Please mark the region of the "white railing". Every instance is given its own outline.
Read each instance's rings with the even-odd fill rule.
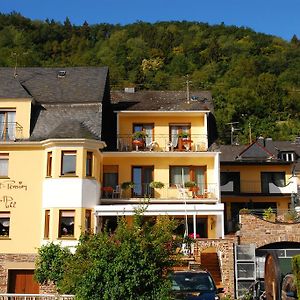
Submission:
[[[8,293],[4,294],[0,294],[0,300],[71,300],[75,299],[75,296],[73,295],[67,295],[47,294],[19,294]]]
[[[193,151],[200,152],[207,151],[207,135],[203,134],[193,134],[188,138],[172,137],[171,135],[163,134],[159,134],[143,138],[135,139],[132,136],[132,134],[125,135],[118,135],[117,139],[118,151],[128,152],[131,151],[187,151]]]

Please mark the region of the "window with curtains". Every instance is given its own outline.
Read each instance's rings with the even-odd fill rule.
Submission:
[[[52,175],[52,152],[47,152],[47,168],[46,175],[47,177],[51,177]]]
[[[91,223],[92,217],[92,211],[90,210],[86,210],[85,213],[85,233],[90,234],[92,233]]]
[[[74,232],[75,214],[75,210],[60,210],[59,215],[59,237],[74,237]]]
[[[189,124],[170,124],[169,129],[170,137],[170,141],[175,150],[176,149],[179,147],[179,138],[182,134],[186,134],[190,135],[191,127],[191,125]]]
[[[203,192],[206,187],[206,168],[202,166],[170,166],[170,186],[174,186],[178,184],[183,185],[187,182],[191,181],[195,182],[198,193],[203,194]]]
[[[8,171],[9,159],[9,155],[7,154],[0,154],[0,177],[8,177]]]
[[[47,239],[49,238],[50,221],[50,210],[45,210],[45,219],[44,223],[45,221],[44,226],[44,238]]]
[[[103,168],[103,187],[110,187],[114,189],[115,189],[118,184],[118,166],[116,165],[104,165]]]
[[[278,187],[283,187],[286,185],[285,178],[285,172],[261,172],[261,183],[262,193],[269,193],[269,183],[272,183]]]
[[[10,224],[10,212],[0,212],[0,237],[7,237],[9,236]]]
[[[61,175],[76,175],[76,151],[62,151],[61,164]]]
[[[93,152],[89,152],[88,150],[86,160],[86,176],[89,177],[93,176]]]
[[[133,133],[138,132],[145,132],[146,135],[145,140],[145,146],[148,147],[150,146],[153,141],[153,134],[154,124],[152,123],[147,124],[141,123],[135,123],[137,124],[133,124]]]
[[[15,110],[0,110],[0,139],[3,140],[15,140],[16,136],[16,123],[15,118],[16,114]]]

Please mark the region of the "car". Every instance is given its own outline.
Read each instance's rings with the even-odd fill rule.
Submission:
[[[190,270],[186,271],[174,271],[170,276],[171,281],[172,285],[172,295],[174,299],[191,300],[219,300],[220,298],[218,294],[223,293],[223,288],[217,288],[212,277],[209,272],[205,271],[197,271]]]

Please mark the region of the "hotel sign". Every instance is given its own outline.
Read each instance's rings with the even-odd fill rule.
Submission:
[[[28,189],[27,185],[23,184],[23,182],[21,181],[10,180],[6,180],[1,182],[0,183],[0,190],[4,190],[5,192],[18,191],[27,191]],[[12,196],[10,195],[5,195],[0,198],[0,204],[3,204],[6,209],[15,208],[16,208],[16,202]]]

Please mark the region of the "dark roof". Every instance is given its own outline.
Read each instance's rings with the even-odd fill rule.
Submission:
[[[12,68],[0,68],[0,99],[3,98],[31,98],[31,97],[28,92],[24,89],[20,83],[14,76],[14,69]]]
[[[142,111],[185,111],[208,110],[213,111],[213,105],[211,93],[208,91],[198,91],[190,93],[190,100],[188,104],[186,97],[186,92],[182,91],[137,91],[132,93],[128,92],[112,91],[111,96],[112,103],[115,104],[115,110]]]
[[[251,161],[254,163],[265,161],[277,163],[287,163],[280,158],[280,153],[285,152],[292,152],[296,153],[296,162],[295,169],[300,171],[300,144],[295,142],[287,141],[274,141],[269,138],[265,139],[259,139],[255,142],[250,145],[223,145],[215,146],[212,150],[221,152],[220,159],[221,163],[227,163],[231,162],[236,163],[245,163]]]
[[[104,94],[108,70],[106,67],[101,68],[97,67],[79,67],[57,68],[38,68],[18,68],[16,77],[13,76],[14,72],[14,68],[0,68],[0,96],[3,97],[18,98],[30,95],[38,102],[43,104],[50,103],[87,103],[98,102],[102,100]],[[59,71],[66,71],[60,73],[65,76],[59,76]],[[23,87],[23,92],[18,85],[18,84]]]
[[[86,104],[73,104],[45,105],[41,106],[36,109],[34,118],[37,122],[33,125],[33,129],[30,140],[41,140],[51,138],[82,138],[101,139],[102,108],[102,104]]]

